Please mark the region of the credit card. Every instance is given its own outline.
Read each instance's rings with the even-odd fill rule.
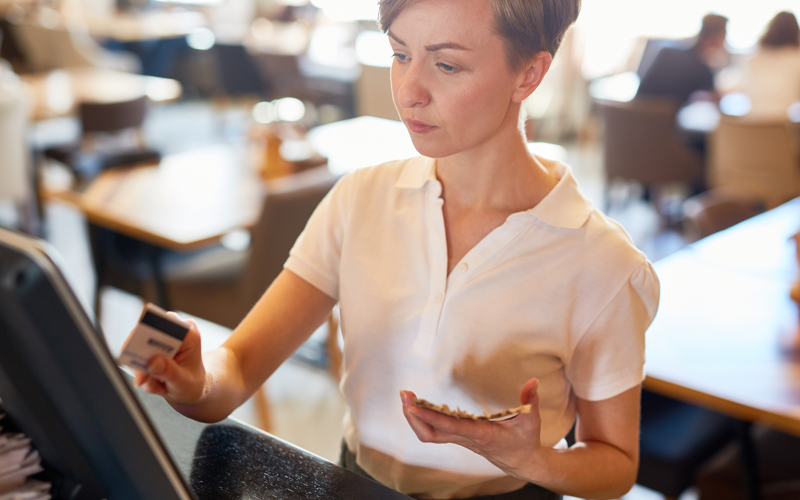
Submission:
[[[168,315],[166,311],[151,303],[147,303],[137,325],[124,344],[118,362],[138,370],[146,372],[149,360],[156,354],[161,354],[173,358],[190,328],[189,324]]]

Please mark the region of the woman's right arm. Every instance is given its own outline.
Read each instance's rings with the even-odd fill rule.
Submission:
[[[173,360],[159,355],[150,360],[148,374],[137,373],[135,382],[149,392],[162,395],[178,411],[187,417],[206,422],[214,422],[224,419],[236,408],[246,401],[265,380],[328,318],[336,301],[292,272],[284,269],[224,344],[216,349],[200,355],[200,337],[195,326],[190,332]]]

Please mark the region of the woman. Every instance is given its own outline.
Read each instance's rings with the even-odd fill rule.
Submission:
[[[796,17],[791,12],[780,12],[770,22],[759,42],[758,50],[744,62],[740,70],[740,81],[730,90],[744,93],[751,99],[750,117],[786,119],[789,106],[796,102],[800,102],[800,30]]]
[[[521,102],[539,86],[564,33],[577,17],[580,0],[385,0],[381,2],[381,23],[395,51],[391,77],[394,102],[421,156],[357,171],[343,179],[320,205],[294,247],[283,271],[221,349],[199,356],[199,335],[193,331],[175,360],[153,358],[148,374],[136,378],[147,390],[164,395],[179,412],[202,421],[220,421],[242,402],[322,323],[338,300],[345,342],[342,387],[349,409],[345,422],[343,464],[416,498],[467,498],[490,494],[499,499],[557,499],[562,494],[596,498],[616,498],[631,488],[637,472],[639,396],[642,377],[644,332],[655,314],[659,286],[651,266],[619,226],[601,215],[580,192],[567,166],[529,155],[519,124]],[[459,420],[411,405],[414,395],[479,414],[531,403],[533,411],[502,422]],[[576,444],[568,449],[563,441],[577,416]]]

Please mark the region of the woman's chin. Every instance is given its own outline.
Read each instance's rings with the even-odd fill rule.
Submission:
[[[455,154],[451,147],[442,143],[444,141],[437,141],[434,139],[426,137],[415,137],[415,134],[411,133],[412,142],[415,148],[420,155],[431,158],[443,158]]]

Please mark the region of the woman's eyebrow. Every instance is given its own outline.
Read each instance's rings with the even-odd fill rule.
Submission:
[[[437,44],[424,46],[426,50],[431,52],[441,50],[448,49],[469,51],[470,49],[459,44],[451,42],[446,42]],[[401,40],[388,29],[387,35],[401,45],[406,46],[406,43]]]
[[[387,35],[401,45],[405,46],[407,45],[390,31],[392,30],[388,30],[387,33]]]
[[[456,43],[451,42],[442,43],[433,45],[429,45],[424,48],[428,51],[436,51],[445,49],[462,50],[467,51],[472,50]]]

